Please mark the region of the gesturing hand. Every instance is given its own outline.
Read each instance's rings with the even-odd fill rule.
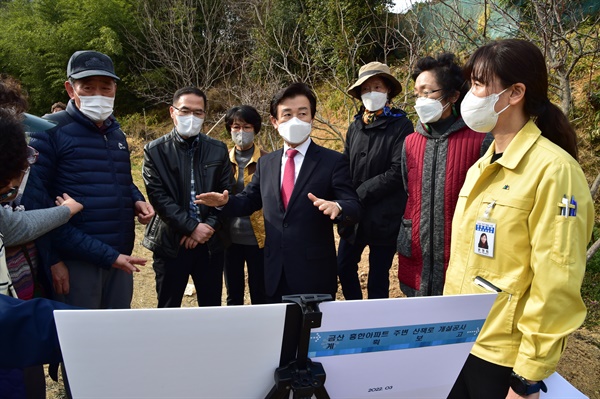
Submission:
[[[142,265],[142,266],[146,264],[146,260],[138,257],[120,254],[115,262],[113,263],[112,267],[123,270],[129,274],[141,271],[134,265]]]
[[[72,216],[77,213],[81,211],[83,209],[83,205],[72,198],[67,194],[65,193],[64,192],[63,196],[57,196],[55,200],[55,204],[59,206],[65,206],[69,208],[70,212],[70,216]]]
[[[212,207],[218,207],[223,206],[228,203],[229,195],[228,190],[226,190],[222,193],[214,192],[203,193],[196,196],[196,201],[193,202],[196,204],[204,205]]]
[[[308,193],[308,198],[312,201],[314,206],[318,208],[324,214],[331,217],[329,218],[333,221],[339,215],[341,211],[339,205],[334,201],[328,201],[317,197],[311,193]]]

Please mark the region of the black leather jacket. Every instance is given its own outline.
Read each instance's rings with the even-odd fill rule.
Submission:
[[[226,145],[201,133],[192,144],[181,138],[174,129],[168,134],[147,144],[144,148],[143,176],[149,201],[155,209],[156,215],[148,225],[142,244],[159,256],[176,257],[179,249],[182,236],[189,236],[200,223],[205,223],[214,228],[216,232],[208,243],[210,251],[218,251],[223,249],[223,244],[219,234],[221,223],[218,216],[218,211],[213,208],[199,205],[199,221],[190,214],[191,174],[190,176],[192,157],[196,195],[205,192],[230,190],[231,166]]]

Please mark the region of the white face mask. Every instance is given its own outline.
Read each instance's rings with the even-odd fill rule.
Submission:
[[[253,141],[255,136],[254,132],[247,132],[242,130],[240,131],[231,131],[231,138],[235,145],[243,149],[244,149],[248,148]]]
[[[474,131],[482,133],[489,133],[496,125],[499,115],[511,105],[509,104],[497,113],[494,109],[500,95],[505,92],[508,88],[499,93],[495,93],[485,97],[477,97],[470,90],[466,95],[461,104],[461,114],[464,121],[468,127]]]
[[[279,133],[286,142],[290,144],[300,144],[304,142],[308,137],[311,133],[312,127],[311,123],[305,122],[301,120],[296,117],[293,118],[285,122],[280,123],[277,129]]]
[[[443,107],[441,103],[441,98],[437,99],[431,99],[423,97],[418,97],[414,107],[418,115],[421,122],[425,124],[430,123],[437,122],[441,117],[444,111],[450,104],[450,101]]]
[[[373,112],[378,110],[383,109],[387,102],[387,93],[378,92],[373,90],[372,92],[366,93],[361,96],[361,99],[365,108],[369,111]]]
[[[80,102],[80,106],[79,108],[82,113],[91,120],[95,122],[103,122],[113,113],[114,101],[114,97],[107,97],[105,96],[98,95],[94,96],[79,96]]]
[[[175,115],[177,122],[176,128],[181,137],[187,138],[196,136],[199,134],[203,124],[203,119],[190,114],[182,116],[178,115]]]

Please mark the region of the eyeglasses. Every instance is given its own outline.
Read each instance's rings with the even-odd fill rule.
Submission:
[[[181,116],[188,116],[193,114],[193,115],[197,117],[202,118],[206,115],[204,110],[196,110],[194,111],[189,109],[185,107],[179,108],[173,105],[171,106],[178,111]]]
[[[444,90],[442,89],[435,89],[437,90],[428,91],[424,91],[420,93],[414,93],[413,96],[415,99],[422,98],[429,98],[430,95],[437,92]]]
[[[29,165],[35,164],[37,161],[39,154],[39,152],[34,148],[30,146],[28,146],[27,149],[27,161]]]
[[[18,190],[19,190],[19,186],[16,186],[12,187],[5,193],[0,194],[0,202],[3,202],[17,194]]]
[[[11,187],[10,188],[7,192],[0,194],[0,202],[4,202],[8,200],[10,198],[16,195],[19,189],[20,185]],[[22,175],[21,176],[21,181],[23,177],[23,176],[27,175],[30,171],[30,167],[29,165],[26,169],[21,171]]]

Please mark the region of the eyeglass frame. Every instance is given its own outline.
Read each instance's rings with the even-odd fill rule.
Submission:
[[[13,186],[5,193],[0,194],[0,202],[4,202],[9,198],[13,197],[17,192],[18,194],[19,186]]]
[[[206,111],[204,110],[199,110],[193,111],[189,109],[181,109],[177,107],[174,105],[171,106],[176,110],[183,116],[191,115],[192,114],[198,118],[202,118],[206,115]]]
[[[36,163],[39,156],[39,152],[34,148],[30,146],[27,146],[27,157],[26,157],[28,165],[26,169],[21,171],[23,175],[27,174],[30,170],[30,166]],[[11,187],[6,193],[0,194],[0,202],[4,202],[9,198],[13,196],[19,191],[20,185]]]
[[[5,201],[9,198],[15,195],[18,191],[21,185],[21,182],[18,186],[13,186],[5,193],[0,194],[0,203]],[[24,176],[28,173],[29,173],[31,168],[29,165],[25,170],[21,170],[22,176]]]
[[[438,89],[430,91],[424,91],[420,94],[423,94],[421,95],[417,93],[413,93],[413,98],[417,99],[420,98],[429,98],[430,95],[443,90],[443,88],[439,88],[441,89]],[[443,98],[445,96],[443,96],[439,98]]]
[[[32,165],[36,163],[39,156],[39,152],[34,148],[30,146],[27,146],[27,150],[28,152],[27,157],[27,161],[29,165]]]

